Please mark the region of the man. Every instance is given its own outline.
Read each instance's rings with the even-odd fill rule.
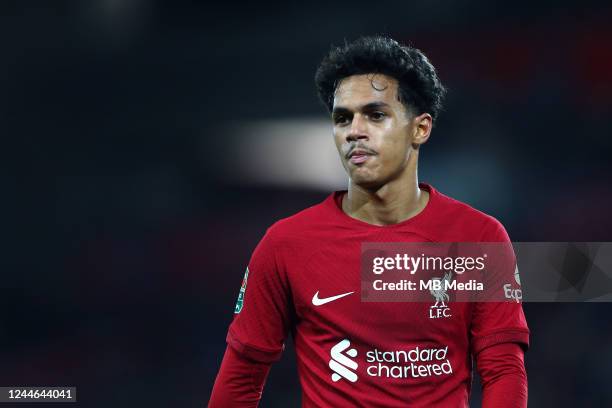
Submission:
[[[451,304],[452,312],[432,320],[428,314],[430,304],[398,302],[361,302],[360,247],[363,242],[510,242],[502,225],[493,218],[436,191],[432,186],[418,182],[417,165],[421,146],[429,139],[434,121],[439,114],[445,90],[424,53],[385,37],[368,37],[332,50],[320,65],[315,80],[320,97],[332,115],[334,140],[349,179],[348,191],[334,192],[323,202],[273,225],[255,249],[243,280],[233,322],[228,331],[226,352],[208,405],[212,407],[256,407],[272,362],[280,357],[289,332],[294,338],[304,407],[380,406],[385,407],[468,407],[474,357],[483,382],[483,407],[525,407],[527,400],[527,384],[523,355],[528,346],[529,331],[519,302],[461,303]],[[383,350],[439,356],[447,367],[415,369],[400,377],[369,370],[367,361],[381,361],[375,353]],[[441,295],[442,306],[449,307]]]

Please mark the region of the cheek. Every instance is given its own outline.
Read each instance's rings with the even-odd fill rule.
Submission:
[[[334,143],[337,149],[340,150],[345,140],[344,136],[341,131],[336,131],[335,129],[332,133],[334,141]]]
[[[390,164],[393,163],[399,163],[404,162],[407,156],[408,146],[408,142],[404,139],[403,135],[396,135],[393,137],[389,137],[383,140],[381,147],[381,151],[384,152],[385,162]]]
[[[348,147],[345,142],[347,142],[342,134],[337,132],[333,132],[334,144],[340,160],[343,167],[348,171],[345,155],[348,153]]]

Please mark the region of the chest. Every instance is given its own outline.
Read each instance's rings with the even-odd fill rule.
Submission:
[[[368,301],[366,294],[370,283],[362,280],[361,267],[361,244],[331,243],[321,246],[304,257],[293,257],[287,267],[292,296],[296,314],[296,327],[310,332],[332,337],[345,336],[350,333],[352,337],[376,337],[380,340],[380,333],[384,334],[385,340],[391,343],[409,343],[417,341],[427,341],[443,343],[450,338],[466,338],[469,327],[470,308],[468,303],[454,303],[451,295],[432,293],[430,298],[417,302],[398,301],[394,302]]]

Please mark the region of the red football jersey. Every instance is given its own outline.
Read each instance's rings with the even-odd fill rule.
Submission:
[[[442,194],[427,184],[420,184],[420,188],[429,192],[429,200],[423,211],[406,221],[393,225],[375,226],[350,217],[342,211],[341,202],[344,192],[335,192],[321,203],[276,223],[270,228],[253,253],[241,288],[234,319],[230,326],[226,341],[237,351],[254,360],[270,362],[279,358],[289,332],[294,337],[303,406],[337,407],[356,406],[413,407],[467,407],[472,377],[472,357],[485,347],[504,342],[516,342],[528,348],[529,333],[521,304],[516,302],[476,303],[447,303],[448,312],[431,319],[430,303],[398,302],[361,302],[360,295],[361,282],[360,267],[361,243],[366,242],[510,242],[507,233],[496,219]]]

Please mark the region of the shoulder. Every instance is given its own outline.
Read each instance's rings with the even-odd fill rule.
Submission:
[[[461,235],[460,239],[454,238],[457,240],[484,242],[496,242],[509,240],[506,230],[500,221],[494,217],[465,203],[434,190],[436,197],[436,218],[441,223],[440,227],[455,232],[455,235]]]
[[[304,209],[288,217],[280,219],[268,228],[266,235],[268,238],[278,242],[284,242],[309,236],[314,232],[319,232],[325,229],[333,217],[333,198],[334,194],[330,194],[324,201]]]

